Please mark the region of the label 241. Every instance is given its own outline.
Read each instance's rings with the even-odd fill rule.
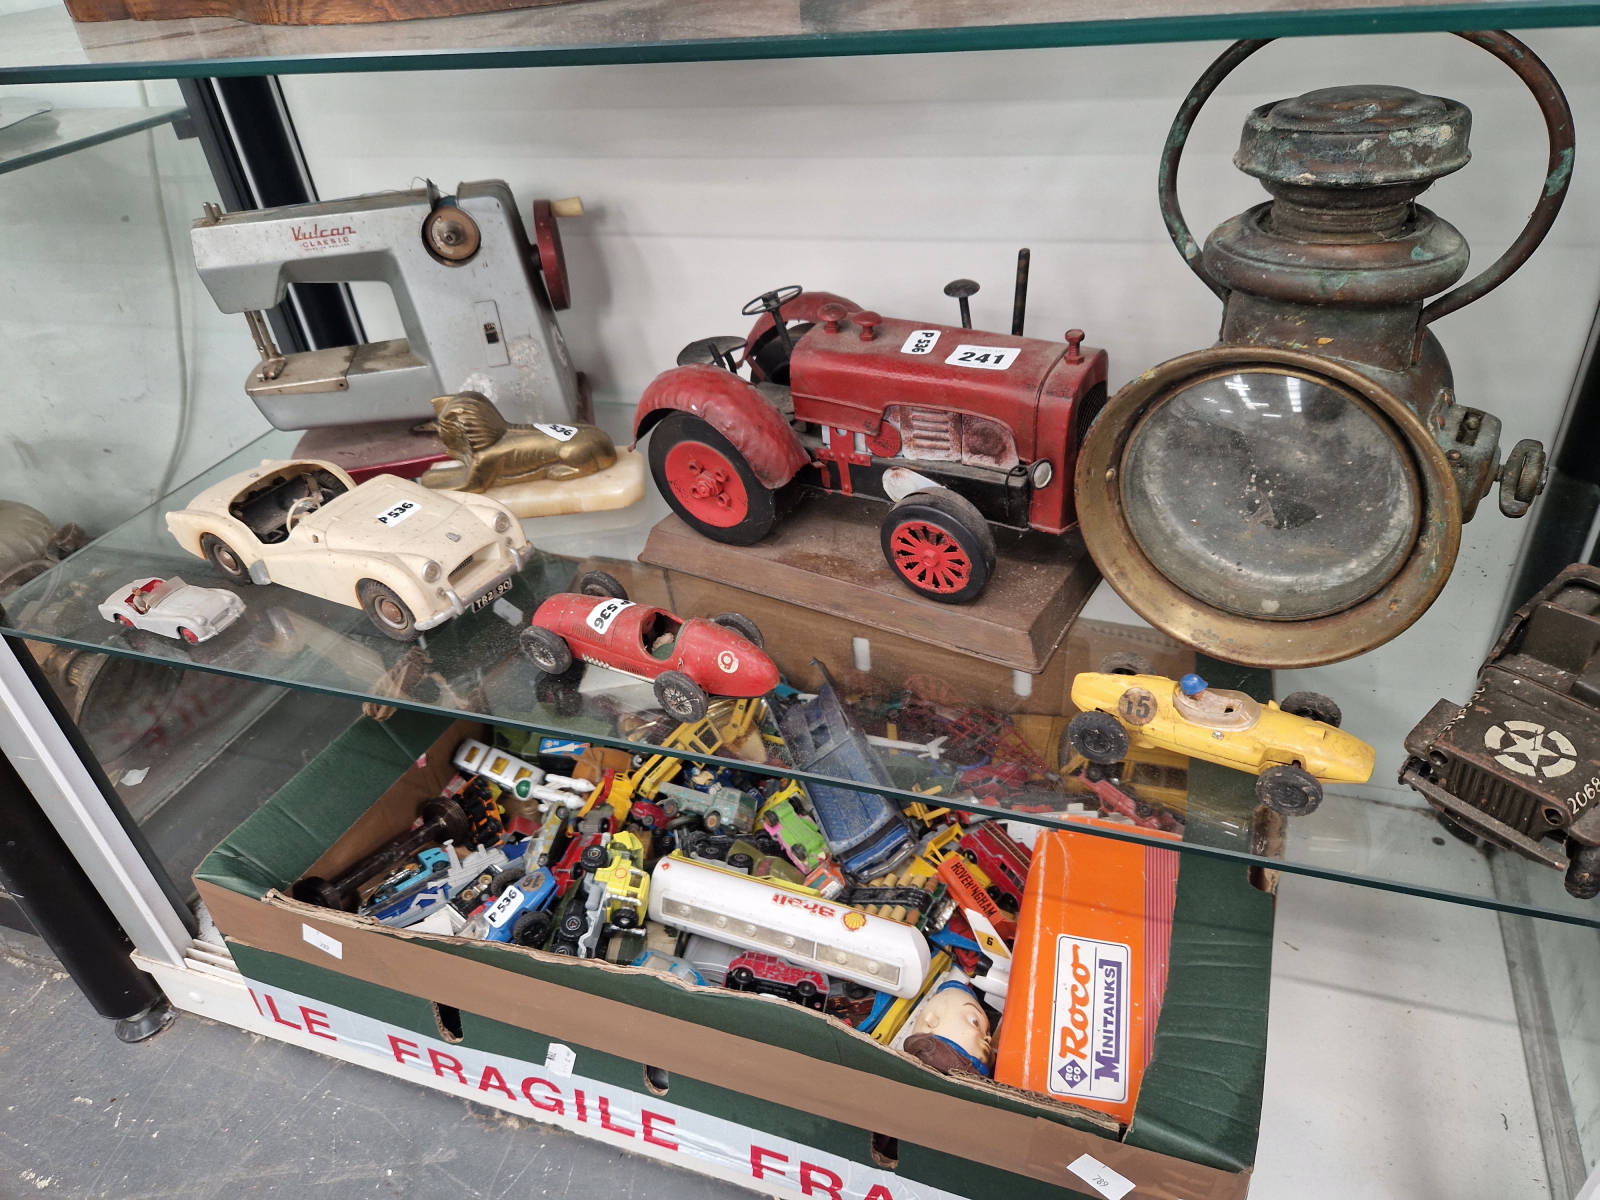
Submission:
[[[1021,347],[1000,347],[969,345],[957,345],[944,361],[948,365],[991,370],[1007,370],[1021,354]]]

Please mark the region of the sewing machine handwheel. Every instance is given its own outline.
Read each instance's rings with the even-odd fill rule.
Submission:
[[[436,259],[448,265],[459,265],[473,259],[481,245],[481,232],[471,216],[454,205],[441,205],[432,210],[423,221],[422,234],[425,247]]]
[[[571,299],[564,253],[556,218],[549,200],[536,200],[533,204],[534,237],[545,288],[553,309],[560,311],[570,307]]]

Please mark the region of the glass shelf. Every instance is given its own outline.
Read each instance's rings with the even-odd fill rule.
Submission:
[[[206,562],[187,555],[166,532],[163,516],[209,486],[265,459],[291,457],[298,434],[270,432],[14,593],[7,601],[4,628],[29,639],[407,709],[490,720],[501,726],[635,750],[632,725],[657,708],[650,685],[594,666],[560,679],[543,675],[518,652],[518,634],[543,598],[568,589],[579,571],[604,568],[619,577],[635,598],[692,615],[736,609],[750,594],[635,561],[664,504],[655,496],[624,511],[533,521],[527,527],[539,551],[496,606],[449,622],[413,645],[380,636],[362,612],[273,585],[236,587],[247,606],[244,618],[210,641],[194,646],[141,631],[125,630],[99,617],[96,605],[134,577],[179,575],[195,585],[231,587]],[[798,688],[815,688],[820,677],[812,657],[824,658],[867,734],[923,744],[942,737],[938,755],[893,749],[875,750],[893,786],[866,785],[794,768],[776,745],[765,763],[683,750],[666,752],[731,768],[849,786],[909,803],[930,803],[1043,825],[1085,828],[1071,817],[1095,810],[1096,799],[1058,756],[1060,733],[1074,711],[1065,695],[1072,676],[1114,649],[1138,649],[1170,676],[1199,667],[1214,686],[1242,688],[1265,700],[1272,686],[1268,674],[1204,661],[1150,630],[1080,620],[1046,669],[1026,706],[983,681],[983,663],[932,647],[874,643],[872,669],[855,669],[848,630],[836,619],[782,604],[787,616],[761,618],[769,650]],[[1256,807],[1252,777],[1203,762],[1132,763],[1123,773],[1139,795],[1183,818],[1183,851],[1460,903],[1600,927],[1600,905],[1567,898],[1549,869],[1505,854],[1495,868],[1530,880],[1512,896],[1488,871],[1489,852],[1451,839],[1425,807],[1331,791],[1318,812],[1286,822]],[[1097,836],[1170,846],[1132,823],[1086,830]],[[604,405],[600,423],[615,426],[621,413]]]
[[[1150,0],[1133,17],[1115,0],[985,0],[751,5],[745,0],[687,0],[664,6],[657,0],[590,0],[506,12],[343,26],[257,26],[225,18],[74,23],[59,5],[0,16],[0,83],[340,71],[444,69],[835,56],[1365,33],[1600,24],[1600,5],[1580,0],[1502,0],[1498,3],[1424,2],[1408,4],[1368,4],[1343,0]]]
[[[43,113],[0,129],[0,173],[11,172],[181,119],[187,115],[185,107],[59,109]]]

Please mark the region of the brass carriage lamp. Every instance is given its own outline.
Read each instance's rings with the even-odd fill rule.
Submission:
[[[1173,240],[1194,271],[1225,302],[1219,343],[1161,364],[1132,381],[1111,400],[1083,443],[1075,482],[1087,546],[1113,588],[1150,623],[1215,657],[1261,667],[1302,667],[1342,660],[1381,645],[1411,625],[1437,597],[1452,569],[1463,525],[1498,481],[1501,512],[1521,517],[1544,485],[1546,455],[1538,442],[1522,441],[1500,461],[1498,417],[1457,402],[1451,368],[1430,322],[1483,296],[1519,268],[1547,233],[1568,190],[1573,143],[1572,118],[1559,86],[1529,48],[1502,31],[1460,34],[1507,62],[1537,98],[1550,135],[1549,169],[1538,205],[1516,243],[1484,273],[1426,304],[1462,277],[1470,254],[1461,233],[1415,200],[1435,180],[1467,165],[1471,114],[1463,104],[1394,86],[1331,87],[1260,107],[1247,117],[1235,165],[1260,180],[1272,198],[1214,229],[1203,249],[1195,245],[1176,201],[1177,165],[1194,118],[1223,78],[1267,41],[1239,42],[1221,56],[1189,93],[1170,133],[1159,180],[1163,213]]]

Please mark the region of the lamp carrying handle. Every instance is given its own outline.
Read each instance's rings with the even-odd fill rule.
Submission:
[[[1562,90],[1544,63],[1522,42],[1505,31],[1466,31],[1455,33],[1504,62],[1531,91],[1545,121],[1549,143],[1547,171],[1539,200],[1522,232],[1494,264],[1470,280],[1430,302],[1421,312],[1422,327],[1473,302],[1505,282],[1532,254],[1552,228],[1570,185],[1575,140],[1572,113]],[[1202,262],[1202,248],[1196,243],[1182,214],[1176,187],[1182,152],[1200,110],[1223,80],[1239,65],[1273,39],[1238,41],[1217,58],[1191,89],[1175,117],[1162,154],[1158,184],[1161,213],[1173,243],[1195,274],[1220,298],[1226,301],[1229,290],[1209,275]]]

